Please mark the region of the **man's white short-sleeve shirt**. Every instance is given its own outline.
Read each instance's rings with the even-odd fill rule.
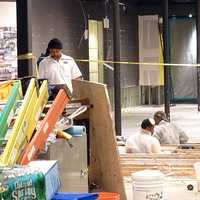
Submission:
[[[39,77],[42,78],[48,79],[49,84],[66,84],[72,93],[73,89],[72,88],[72,81],[70,80],[75,79],[81,77],[82,75],[76,63],[73,58],[62,54],[61,58],[58,61],[54,59],[49,56],[42,60],[39,66]]]

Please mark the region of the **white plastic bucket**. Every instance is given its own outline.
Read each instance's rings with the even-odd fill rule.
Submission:
[[[195,164],[194,162],[194,167],[196,175],[196,178],[200,180],[200,162],[196,162]]]
[[[197,180],[198,180],[197,183],[198,187],[197,185],[199,193],[200,191],[200,162],[196,162],[195,164],[194,162],[194,167]]]
[[[133,200],[164,200],[163,190],[164,188],[164,182],[165,178],[164,174],[159,171],[153,170],[143,170],[145,171],[140,171],[133,174],[132,173],[133,185]]]

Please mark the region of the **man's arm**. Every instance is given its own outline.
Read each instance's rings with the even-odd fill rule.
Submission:
[[[78,66],[74,60],[73,58],[71,62],[72,62],[72,72],[71,70],[72,75],[72,79],[78,80],[82,80],[82,74]]]
[[[179,135],[180,144],[184,144],[188,142],[187,141],[189,140],[189,138],[185,132],[181,129],[175,125],[174,125],[176,130]]]
[[[133,153],[133,149],[128,147],[125,147],[126,153]]]
[[[153,136],[154,137],[160,142],[161,142],[162,134],[162,132],[159,127],[155,127],[154,131]]]
[[[73,79],[76,80],[83,80],[83,77],[81,75],[80,77]]]
[[[39,75],[38,73],[40,79],[41,78],[46,78],[45,71],[45,65],[43,63],[45,62],[41,61],[39,65]]]
[[[152,153],[161,153],[161,147],[159,142],[156,138],[152,138],[154,139],[154,143],[152,145]]]
[[[136,148],[135,143],[132,139],[131,135],[127,140],[125,145],[126,153],[130,153],[137,152],[135,148]]]

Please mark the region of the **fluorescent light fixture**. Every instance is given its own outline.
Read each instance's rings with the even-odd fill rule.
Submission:
[[[190,19],[191,18],[193,17],[191,13],[188,15]]]

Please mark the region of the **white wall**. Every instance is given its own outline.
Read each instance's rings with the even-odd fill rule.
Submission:
[[[14,2],[0,2],[0,27],[16,27],[16,3]]]

